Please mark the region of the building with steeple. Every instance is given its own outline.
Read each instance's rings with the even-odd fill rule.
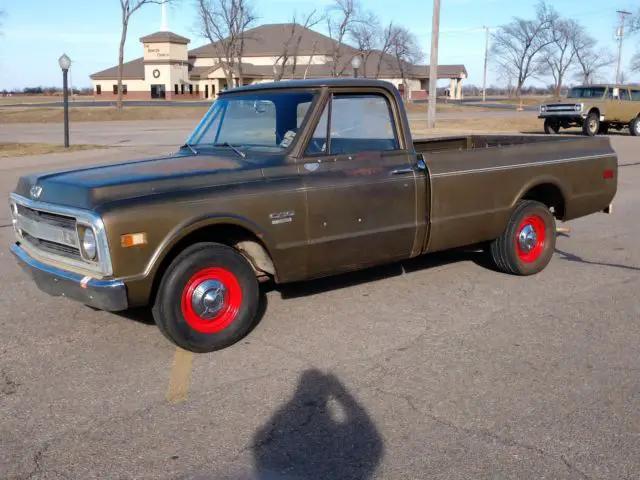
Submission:
[[[176,100],[192,98],[214,99],[221,90],[240,84],[240,76],[244,85],[272,81],[277,73],[281,80],[331,77],[333,68],[333,52],[337,44],[331,38],[300,25],[286,24],[268,24],[259,26],[245,32],[244,49],[240,71],[237,64],[232,67],[233,85],[229,85],[223,62],[218,58],[216,44],[209,44],[188,51],[189,39],[169,31],[166,6],[163,2],[161,26],[159,31],[140,38],[143,48],[143,56],[123,64],[123,91],[125,99],[159,99]],[[408,87],[412,98],[424,98],[428,89],[429,77],[429,66],[401,63],[392,55],[373,51],[359,69],[359,75],[389,81],[402,90]],[[117,66],[90,75],[96,98],[112,99],[117,96]],[[438,79],[451,79],[451,97],[461,99],[463,79],[468,76],[464,65],[438,65]],[[336,69],[341,76],[352,76],[351,59],[359,54],[358,49],[343,43]],[[296,52],[288,51],[286,65],[282,66],[282,55],[286,48],[292,44],[296,45]],[[292,33],[296,40],[291,43]]]

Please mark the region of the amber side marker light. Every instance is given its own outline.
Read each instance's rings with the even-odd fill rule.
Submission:
[[[138,233],[134,233],[121,235],[121,246],[125,248],[140,245],[147,244],[147,236],[146,232],[140,232]]]

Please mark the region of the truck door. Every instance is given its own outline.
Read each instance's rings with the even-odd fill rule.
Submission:
[[[312,276],[334,273],[408,257],[412,251],[417,228],[416,209],[416,175],[410,162],[411,155],[401,149],[389,99],[381,93],[334,94],[329,100],[299,163],[299,169],[307,197],[308,219],[308,274]]]

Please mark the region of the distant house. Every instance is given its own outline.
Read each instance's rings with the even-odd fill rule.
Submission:
[[[144,46],[143,56],[123,64],[123,93],[126,99],[178,99],[192,97],[213,100],[221,90],[229,87],[225,73],[215,53],[215,43],[188,50],[189,39],[168,31],[160,31],[139,39]],[[241,67],[244,85],[274,80],[276,69],[282,68],[279,60],[293,31],[296,41],[290,43],[289,56],[281,80],[308,78],[324,78],[332,76],[334,40],[313,30],[292,24],[267,24],[245,31],[244,50]],[[374,77],[391,82],[403,91],[408,86],[412,98],[424,98],[428,89],[429,67],[424,65],[399,64],[394,56],[373,51],[359,69],[359,76]],[[95,95],[100,98],[114,98],[117,94],[117,66],[90,75]],[[454,98],[460,98],[462,90],[462,80],[468,76],[464,65],[438,65],[438,79],[451,79],[451,89]],[[336,70],[340,76],[354,76],[351,60],[360,53],[353,46],[342,44]],[[233,69],[233,86],[239,85],[239,70],[236,64]],[[302,37],[296,53],[292,55],[298,37]]]

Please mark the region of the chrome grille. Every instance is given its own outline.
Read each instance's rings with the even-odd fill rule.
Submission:
[[[75,218],[32,208],[17,204],[17,214],[14,220],[18,234],[22,239],[43,252],[75,260],[82,260]]]
[[[34,220],[43,221],[52,225],[73,230],[76,226],[76,222],[75,218],[37,210],[21,205],[17,205],[18,214]]]
[[[54,254],[63,256],[67,258],[77,259],[81,258],[80,250],[70,246],[36,238],[23,231],[23,238],[35,247],[47,252]]]

